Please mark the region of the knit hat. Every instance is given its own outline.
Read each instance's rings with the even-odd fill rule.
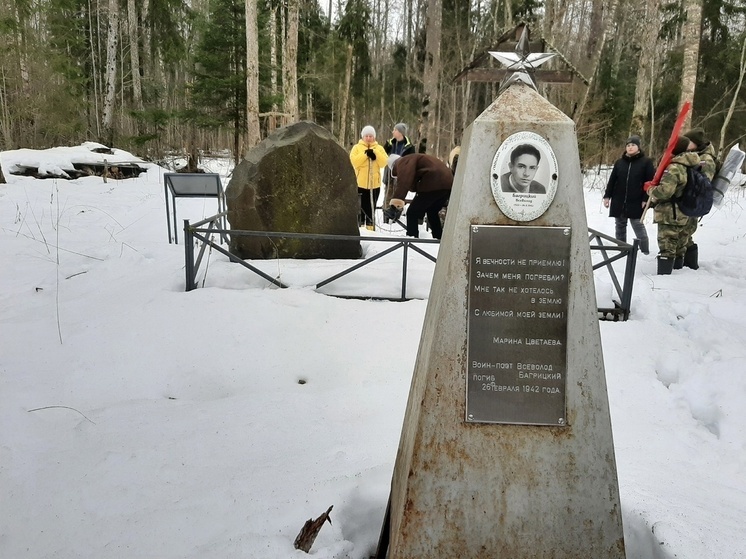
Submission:
[[[376,132],[373,126],[369,125],[367,125],[362,129],[361,134],[361,138],[362,138],[367,135],[371,135],[374,137],[376,136]]]
[[[407,126],[405,123],[399,122],[401,123],[397,123],[394,127],[395,130],[399,131],[402,135],[406,135],[407,131]]]
[[[705,131],[701,128],[696,128],[686,131],[684,135],[690,139],[696,145],[698,150],[702,149],[709,143],[705,137]]]
[[[393,171],[393,167],[395,163],[400,157],[400,156],[396,154],[392,154],[388,156],[387,164],[389,169],[389,170]]]
[[[450,169],[455,169],[460,155],[460,146],[455,146],[451,151],[448,159]]]
[[[674,147],[673,151],[673,155],[678,155],[687,151],[690,140],[687,136],[679,136]]]
[[[641,146],[641,140],[640,136],[636,135],[633,135],[628,138],[626,144],[624,145],[631,144],[635,144],[639,149]]]

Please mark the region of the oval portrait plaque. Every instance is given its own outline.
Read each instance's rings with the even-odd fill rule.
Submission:
[[[558,181],[558,167],[556,157],[548,141],[536,133],[530,132],[518,132],[505,139],[496,152],[491,167],[491,185],[493,196],[501,211],[508,217],[517,221],[526,222],[536,219],[546,212],[555,197]]]

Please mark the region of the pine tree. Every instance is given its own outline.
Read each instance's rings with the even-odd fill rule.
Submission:
[[[246,122],[246,76],[245,63],[246,57],[245,12],[244,3],[239,0],[210,0],[209,19],[203,23],[202,35],[197,47],[195,59],[196,63],[195,75],[192,91],[192,98],[198,114],[197,121],[198,125],[208,128],[217,128],[228,125],[232,129],[234,158],[238,161],[241,153],[241,140],[245,132]]]

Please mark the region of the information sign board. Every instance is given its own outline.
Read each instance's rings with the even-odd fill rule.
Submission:
[[[566,425],[565,404],[568,296],[571,229],[566,227],[472,225],[470,235],[469,267],[466,422],[546,425]]]

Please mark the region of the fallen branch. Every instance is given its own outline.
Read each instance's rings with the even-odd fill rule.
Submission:
[[[78,410],[74,408],[68,406],[58,405],[51,405],[53,406],[48,406],[31,409],[27,410],[27,412],[32,412],[49,409],[56,409],[54,408],[62,409],[66,409],[74,411],[81,415],[84,418],[91,423],[95,425],[95,423],[91,420],[84,414]]]
[[[310,550],[319,532],[325,521],[332,523],[329,514],[333,507],[332,504],[325,513],[321,514],[316,520],[309,519],[304,525],[294,542],[294,547],[308,553]]]

